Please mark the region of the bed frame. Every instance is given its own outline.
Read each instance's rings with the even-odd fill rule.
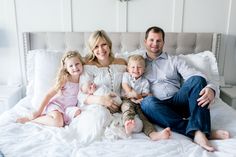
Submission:
[[[26,66],[26,57],[30,50],[38,49],[59,50],[78,50],[84,57],[87,51],[86,47],[86,43],[91,32],[24,32],[23,35],[24,55],[24,59],[23,63],[25,63],[23,68],[24,76],[24,81],[27,85]],[[167,32],[165,35],[165,41],[164,50],[172,54],[185,54],[196,53],[208,50],[213,52],[218,59],[220,48],[220,44],[221,34],[217,33],[183,33]],[[138,49],[144,49],[144,40],[145,32],[107,32],[112,41],[113,51],[114,53],[130,52],[134,51]]]
[[[208,157],[236,156],[236,149],[235,151],[236,142],[236,114],[235,110],[230,107],[219,98],[216,98],[215,102],[210,108],[211,113],[212,129],[224,129],[230,131],[232,139],[227,140],[210,140],[211,144],[218,150],[215,152],[208,152],[193,142],[188,138],[182,135],[172,132],[171,139],[154,142],[146,139],[147,137],[143,134],[136,134],[132,139],[109,141],[110,140],[92,142],[90,145],[81,145],[75,141],[71,142],[67,140],[64,128],[46,127],[30,123],[23,125],[14,122],[17,117],[28,115],[32,112],[32,93],[30,93],[10,110],[0,115],[0,141],[1,151],[7,156],[81,156],[92,157],[97,156],[108,157],[112,156],[116,157],[125,156],[166,156],[170,157],[175,156],[197,157],[201,156]],[[33,33],[24,33],[24,54],[24,68],[26,68],[26,57],[33,49],[47,49],[58,50],[75,49],[84,54],[87,52],[86,46],[86,42],[90,33],[82,32],[38,33]],[[216,33],[166,33],[165,46],[165,50],[173,54],[182,54],[196,53],[207,50],[212,51],[218,58],[220,45],[220,34]],[[115,53],[120,53],[144,48],[143,42],[144,38],[144,33],[108,33],[113,43],[113,49]],[[71,134],[71,136],[76,138],[76,134]]]

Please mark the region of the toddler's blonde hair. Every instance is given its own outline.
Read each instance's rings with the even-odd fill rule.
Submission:
[[[132,55],[128,57],[128,66],[130,66],[130,62],[132,61],[136,61],[142,63],[145,69],[145,60],[143,56],[141,55]]]

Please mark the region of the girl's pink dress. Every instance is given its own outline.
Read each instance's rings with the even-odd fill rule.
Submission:
[[[52,98],[51,99],[45,110],[45,113],[49,113],[56,110],[62,113],[63,114],[64,122],[65,124],[69,124],[74,117],[75,112],[79,109],[77,106],[78,102],[77,97],[79,90],[79,83],[75,83],[71,82],[68,81],[61,90],[61,91]]]

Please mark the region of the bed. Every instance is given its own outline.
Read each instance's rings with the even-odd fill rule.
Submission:
[[[66,50],[78,50],[83,56],[87,53],[86,44],[90,32],[26,32],[23,35],[22,67],[23,67],[24,83],[26,87],[26,96],[21,100],[11,109],[0,115],[0,149],[6,157],[50,157],[48,156],[58,157],[127,157],[131,156],[136,157],[155,157],[159,156],[164,157],[236,157],[236,111],[221,100],[217,94],[215,101],[211,106],[211,113],[212,129],[224,129],[229,130],[231,134],[231,138],[226,140],[210,140],[211,144],[217,149],[214,153],[206,151],[186,137],[177,133],[172,133],[171,138],[167,140],[151,141],[142,133],[134,134],[132,138],[126,139],[113,139],[104,137],[100,140],[94,141],[91,143],[83,144],[79,143],[76,139],[68,141],[63,135],[69,128],[68,126],[61,128],[49,127],[31,123],[21,124],[15,123],[16,117],[28,115],[33,109],[37,108],[37,104],[40,100],[43,94],[52,83],[62,53]],[[188,62],[203,72],[219,86],[219,75],[217,65],[219,59],[221,34],[217,33],[182,33],[168,32],[166,34],[164,50],[176,55],[180,55]],[[113,51],[117,57],[127,58],[131,54],[142,54],[145,52],[143,43],[144,37],[144,32],[110,32],[108,33],[113,43]],[[71,138],[76,137],[76,134],[71,134]],[[163,129],[157,126],[158,131]]]

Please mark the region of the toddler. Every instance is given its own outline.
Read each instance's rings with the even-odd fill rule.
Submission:
[[[139,132],[143,129],[144,133],[148,136],[153,140],[164,139],[168,139],[171,133],[170,128],[166,128],[161,132],[156,132],[154,127],[148,120],[144,115],[141,110],[140,103],[145,96],[150,95],[149,84],[148,80],[146,79],[142,76],[144,72],[145,68],[145,62],[144,58],[140,55],[133,55],[128,58],[128,66],[127,68],[128,72],[123,73],[122,86],[124,99],[121,108],[123,115],[123,121],[125,128],[126,134],[130,134],[133,132]]]

